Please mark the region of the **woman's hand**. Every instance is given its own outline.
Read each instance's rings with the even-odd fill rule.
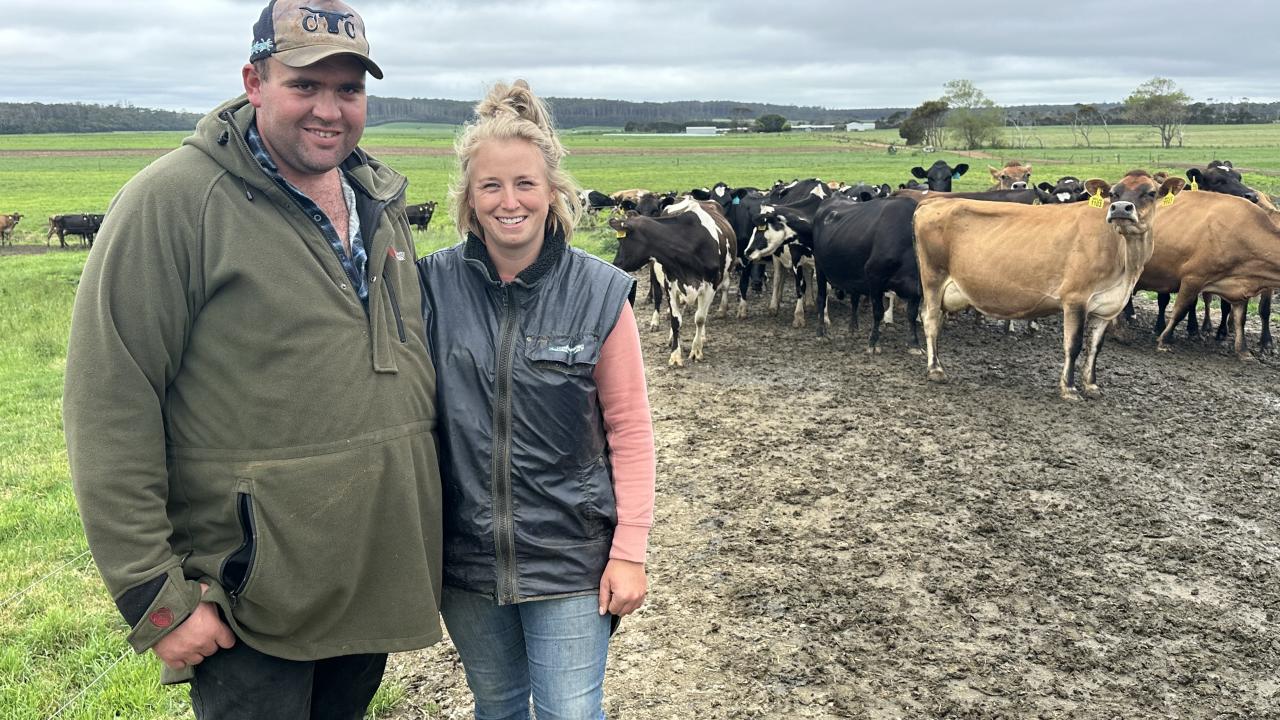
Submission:
[[[609,559],[601,579],[599,594],[599,615],[609,613],[619,616],[624,616],[638,609],[643,603],[647,590],[647,581],[644,564],[618,559]]]

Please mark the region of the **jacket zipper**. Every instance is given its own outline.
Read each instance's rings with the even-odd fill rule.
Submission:
[[[226,564],[240,556],[247,555],[243,576],[239,580],[235,588],[228,590],[228,596],[232,607],[237,606],[241,594],[247,586],[256,562],[256,529],[253,522],[251,496],[247,493],[238,493],[238,511],[243,537],[242,545],[224,563],[224,574]]]
[[[383,278],[384,284],[387,288],[390,302],[392,307],[392,311],[396,321],[399,340],[402,344],[407,342],[406,332],[393,281],[389,279],[384,269]]]
[[[495,418],[496,427],[494,456],[491,478],[493,489],[495,548],[498,573],[497,601],[499,605],[512,604],[517,601],[516,582],[514,528],[510,464],[511,422],[511,383],[513,368],[516,325],[511,285],[503,285],[503,315],[499,350]]]

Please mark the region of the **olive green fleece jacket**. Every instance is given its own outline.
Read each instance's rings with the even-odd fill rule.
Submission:
[[[240,640],[270,655],[297,660],[417,649],[439,640],[440,488],[435,431],[435,374],[425,344],[413,245],[404,210],[405,179],[358,149],[344,165],[356,194],[370,278],[367,314],[319,226],[261,170],[243,139],[255,111],[242,96],[204,117],[183,145],[140,172],[115,197],[85,266],[74,307],[67,359],[63,413],[73,484],[90,548],[108,588],[132,629],[128,640],[139,653],[152,646],[194,610],[204,581]]]

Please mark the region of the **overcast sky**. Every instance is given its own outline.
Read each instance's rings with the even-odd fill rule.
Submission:
[[[436,1],[351,0],[368,27],[372,55],[387,75],[368,84],[371,95],[476,100],[490,82],[525,77],[539,95],[648,101],[729,100],[846,108],[912,106],[942,95],[945,81],[967,77],[999,105],[1118,101],[1153,75],[1169,77],[1196,100],[1280,100],[1275,49],[1280,4],[1260,0],[1172,1],[1093,0],[837,2],[608,0]],[[253,24],[265,2],[242,0],[0,0],[0,66],[5,69],[0,101],[119,103],[203,112],[242,91],[239,70],[247,58]]]

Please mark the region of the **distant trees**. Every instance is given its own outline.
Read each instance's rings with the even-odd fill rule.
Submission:
[[[946,100],[930,100],[923,103],[912,111],[910,115],[899,125],[899,136],[903,138],[909,146],[921,144],[939,147],[943,145],[943,134],[945,118],[949,108]]]
[[[1105,116],[1092,104],[1076,103],[1072,112],[1068,114],[1068,121],[1074,135],[1079,137],[1085,147],[1092,147],[1090,136],[1097,125],[1102,125],[1109,139],[1110,135]]]
[[[0,103],[0,134],[104,132],[118,131],[193,130],[201,114],[133,107],[127,104],[105,105],[78,103],[47,104],[43,103]]]
[[[1155,77],[1141,85],[1124,100],[1127,117],[1136,124],[1148,125],[1158,130],[1163,148],[1169,148],[1176,137],[1180,139],[1182,128],[1188,115],[1188,107],[1191,98],[1169,78]]]
[[[951,108],[946,118],[946,126],[953,130],[963,147],[968,150],[995,145],[1004,122],[1004,112],[999,107],[969,80],[957,79],[945,83],[946,92],[942,99]]]
[[[790,126],[785,117],[777,114],[766,114],[759,117],[755,120],[755,127],[756,131],[766,133],[775,133],[790,130]]]

